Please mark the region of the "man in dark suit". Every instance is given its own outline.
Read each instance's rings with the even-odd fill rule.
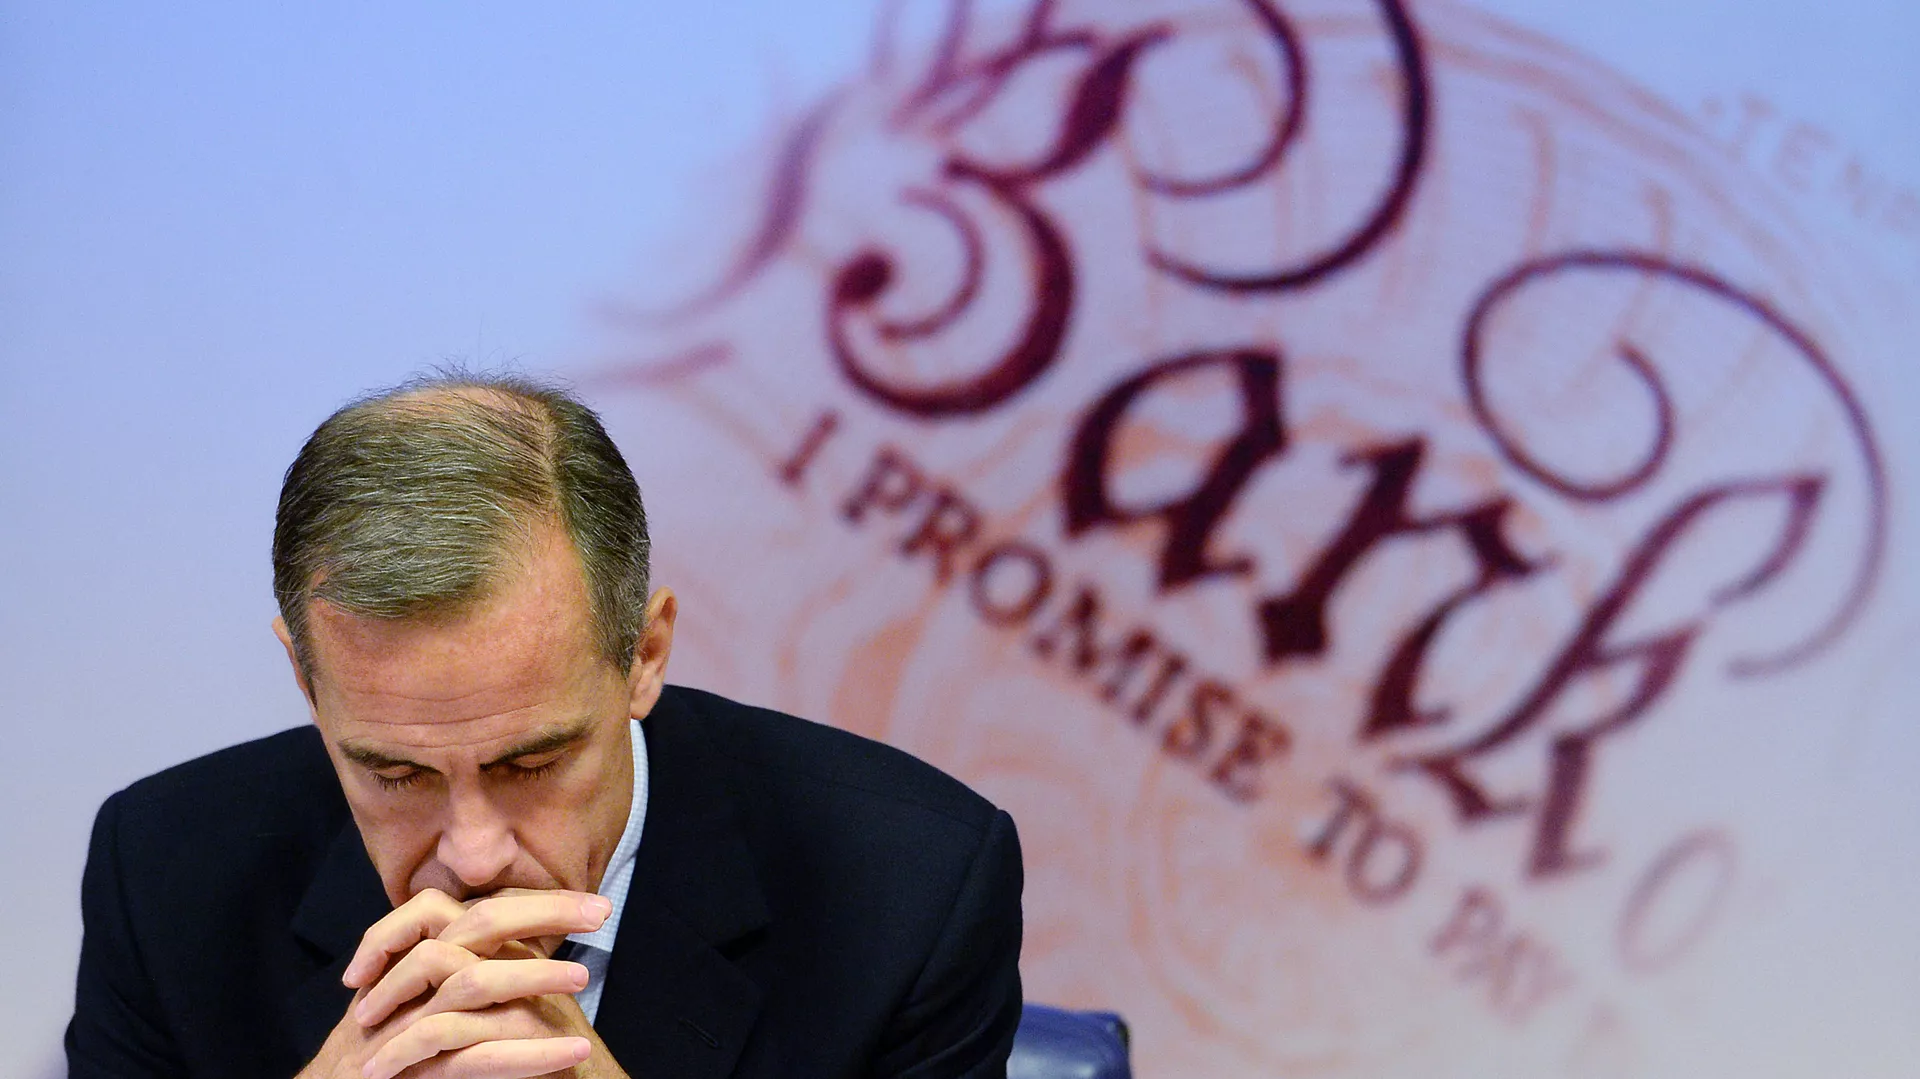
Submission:
[[[648,591],[646,527],[633,477],[592,413],[562,393],[524,381],[442,378],[410,384],[341,409],[315,432],[286,477],[275,534],[276,625],[315,724],[223,751],[146,779],[107,800],[96,822],[83,887],[84,936],[75,1015],[67,1036],[70,1075],[514,1079],[527,1076],[1002,1075],[1019,1015],[1020,862],[1011,819],[958,783],[904,754],[829,728],[664,683],[678,605],[670,590]]]

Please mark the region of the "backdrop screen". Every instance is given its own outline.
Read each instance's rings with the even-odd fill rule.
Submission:
[[[445,360],[563,376],[599,409],[639,476],[655,526],[656,576],[683,604],[672,677],[890,741],[961,777],[1014,814],[1027,862],[1023,972],[1028,999],[1123,1013],[1145,1077],[1905,1075],[1920,1056],[1919,765],[1920,577],[1911,558],[1920,457],[1920,143],[1919,10],[1896,2],[1536,6],[1513,0],[851,0],[836,4],[614,5],[544,17],[511,5],[279,12],[219,3],[167,14],[16,4],[0,34],[0,363],[7,732],[7,942],[22,974],[0,993],[0,1072],[54,1077],[78,944],[77,884],[91,813],[108,793],[158,768],[307,718],[272,634],[266,550],[279,475],[315,422],[351,395]]]

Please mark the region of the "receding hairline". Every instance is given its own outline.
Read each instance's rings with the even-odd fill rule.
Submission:
[[[330,619],[337,618],[399,628],[416,627],[436,629],[454,626],[479,614],[534,568],[534,562],[548,552],[565,552],[572,568],[581,619],[579,625],[591,643],[598,635],[589,570],[572,534],[558,513],[537,512],[517,519],[524,532],[497,549],[500,561],[469,595],[394,617],[357,611],[333,601],[321,591],[324,569],[308,587],[305,605],[307,648],[316,654],[320,647],[319,638],[330,631],[320,628]],[[314,676],[322,668],[317,654],[311,656]],[[329,618],[314,617],[324,607]],[[646,627],[643,610],[641,631]]]
[[[441,410],[458,414],[460,410],[454,403],[462,401],[493,408],[500,412],[513,412],[545,423],[550,421],[547,413],[533,398],[513,387],[455,381],[404,384],[395,391],[367,398],[350,407],[391,412],[417,412],[430,415]]]
[[[541,545],[543,533],[556,533],[579,562],[591,602],[592,581],[586,579],[585,555],[578,546],[559,503],[556,451],[556,419],[541,402],[518,387],[458,381],[448,382],[416,380],[387,392],[362,399],[343,408],[339,414],[370,418],[458,419],[483,414],[518,416],[534,424],[541,437],[537,451],[545,468],[555,504],[548,506],[525,505],[505,515],[512,537],[494,548],[501,561],[470,596],[399,618],[403,621],[456,619],[493,598],[516,569],[524,570]],[[326,570],[322,566],[304,586],[309,605],[326,598],[321,594]]]
[[[330,420],[459,419],[466,417],[513,415],[532,422],[541,436],[537,451],[542,458],[550,481],[555,481],[555,417],[530,392],[545,389],[537,385],[496,385],[467,380],[473,376],[454,375],[414,379],[390,390],[365,396],[342,407]],[[556,490],[554,506],[525,505],[505,515],[511,538],[493,547],[501,562],[482,578],[473,594],[388,620],[429,623],[456,620],[495,597],[515,571],[524,571],[542,544],[543,535],[557,535],[580,565],[591,603],[592,582],[586,579],[585,557],[569,527]],[[322,565],[302,585],[308,609],[320,601],[354,617],[382,617],[341,605],[323,593],[328,568]]]
[[[565,383],[511,372],[473,372],[455,367],[422,374],[349,401],[320,424],[287,471],[274,533],[275,590],[300,661],[304,661],[308,618],[318,604],[352,616],[397,621],[450,621],[488,602],[528,561],[549,527],[563,537],[582,569],[591,624],[607,656],[624,671],[646,622],[649,540],[639,486],[599,417]],[[371,547],[342,563],[332,558],[386,529],[401,529],[408,504],[425,516],[424,546]],[[388,469],[391,476],[442,477],[464,492],[443,503],[406,494],[435,488],[378,487],[376,477]],[[411,558],[429,574],[416,593],[400,579],[365,575],[402,570]],[[453,531],[472,519],[482,544],[469,547]],[[373,532],[355,523],[365,506]]]

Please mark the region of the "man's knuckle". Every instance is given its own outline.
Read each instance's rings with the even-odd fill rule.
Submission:
[[[449,1054],[445,1075],[450,1079],[490,1079],[501,1076],[530,1074],[514,1068],[516,1062],[510,1048],[494,1042],[483,1042]]]
[[[472,957],[470,952],[456,944],[438,939],[429,939],[420,945],[425,961],[443,978],[467,966]]]
[[[462,917],[462,928],[469,937],[483,938],[496,931],[499,920],[499,911],[498,900],[484,900],[467,910]]]
[[[465,1022],[465,1014],[460,1012],[442,1012],[424,1017],[397,1038],[411,1035],[415,1036],[415,1047],[431,1053],[442,1052],[468,1044],[462,1038]]]
[[[438,906],[439,894],[429,889],[410,898],[385,919],[396,929],[417,927],[421,921],[431,916]]]
[[[490,979],[484,970],[484,964],[473,964],[455,972],[446,979],[443,986],[444,991],[454,1000],[464,1004],[489,999],[488,991]]]

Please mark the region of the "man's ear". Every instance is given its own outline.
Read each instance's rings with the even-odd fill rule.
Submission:
[[[630,717],[643,720],[656,704],[664,685],[665,672],[672,645],[677,608],[677,599],[668,587],[654,592],[648,603],[644,628],[635,644],[629,679],[630,695]]]
[[[298,660],[289,630],[283,618],[276,615],[272,621],[273,632],[282,644],[293,672],[297,684],[302,694],[309,702],[310,712],[315,708],[315,699],[305,672]]]

